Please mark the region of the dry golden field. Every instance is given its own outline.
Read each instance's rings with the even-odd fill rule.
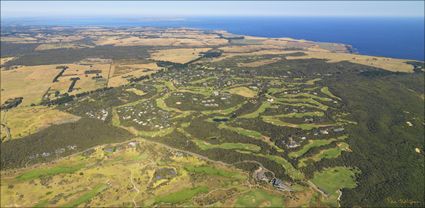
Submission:
[[[6,112],[1,111],[1,123],[9,128],[11,139],[17,139],[25,136],[31,134],[35,133],[49,126],[54,125],[71,122],[77,121],[80,117],[74,115],[57,110],[52,108],[41,106],[37,106],[35,107],[21,107],[12,109]],[[1,130],[1,138],[3,142],[6,137],[6,131]]]
[[[35,50],[40,51],[45,50],[58,49],[63,48],[74,49],[81,48],[94,47],[92,46],[84,45],[80,44],[66,43],[49,43],[47,44],[42,44],[36,47]]]
[[[307,55],[301,56],[290,56],[286,58],[290,60],[297,59],[309,59],[313,58],[320,59],[327,59],[331,63],[344,61],[348,61],[354,63],[380,68],[390,71],[395,72],[413,72],[413,66],[404,62],[409,60],[390,58],[361,55],[344,53],[317,52],[312,52],[303,52]]]
[[[200,53],[203,52],[210,50],[210,48],[184,48],[180,49],[171,49],[159,50],[151,54],[151,59],[159,61],[166,61],[183,64],[198,58],[200,57]]]
[[[258,60],[250,62],[244,63],[238,63],[237,65],[240,67],[257,67],[270,64],[275,63],[281,60],[280,58],[272,58],[270,59],[266,59]]]
[[[122,85],[127,84],[129,78],[135,78],[143,76],[152,74],[159,70],[161,68],[157,66],[157,64],[153,62],[154,63],[136,64],[124,64],[114,65],[113,68],[112,72],[109,79],[108,86],[111,87],[116,87]]]
[[[10,98],[20,97],[24,97],[22,105],[29,105],[32,103],[37,103],[41,101],[42,96],[51,85],[54,77],[58,74],[59,70],[55,68],[58,65],[43,65],[39,66],[35,66],[27,67],[29,66],[20,67],[14,70],[1,71],[1,98],[2,102]]]
[[[267,50],[278,49],[276,50],[281,49],[283,48],[281,46],[265,45],[240,45],[236,46],[225,46],[218,49],[222,50],[225,53],[248,53],[258,51]]]
[[[69,68],[63,73],[58,82],[53,82],[54,77],[61,71],[55,67],[60,66],[60,65],[23,66],[13,70],[1,71],[1,98],[2,102],[10,98],[20,97],[24,97],[22,105],[27,106],[31,104],[36,104],[40,102],[43,96],[48,90],[53,91],[58,91],[62,93],[66,93],[71,82],[70,77],[80,77],[75,86],[75,90],[70,94],[76,94],[81,92],[94,90],[98,88],[105,87],[105,83],[97,83],[97,81],[91,78],[97,75],[93,74],[85,75],[85,70],[92,69],[101,70],[100,75],[106,79],[108,75],[110,64],[95,64],[91,67],[87,65],[73,64],[66,64]]]
[[[245,87],[235,87],[237,88],[233,88],[229,89],[229,91],[230,93],[239,95],[244,97],[251,98],[255,97],[257,94],[257,92],[249,88]]]

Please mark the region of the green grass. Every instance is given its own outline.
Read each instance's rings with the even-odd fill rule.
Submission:
[[[176,88],[172,82],[170,81],[165,81],[164,83],[167,88],[171,91],[175,91],[176,89]]]
[[[197,87],[191,86],[189,87],[182,87],[177,90],[177,92],[184,92],[188,93],[199,94],[204,96],[207,97],[211,96],[214,90],[212,89],[214,88],[206,87]]]
[[[195,196],[201,193],[207,193],[208,191],[208,187],[204,186],[197,186],[199,187],[191,188],[187,188],[176,192],[161,196],[156,197],[155,199],[155,203],[165,203],[174,204],[183,202],[191,199]]]
[[[29,171],[22,174],[16,177],[16,179],[23,181],[35,179],[45,176],[51,176],[59,174],[70,174],[75,172],[79,170],[84,167],[85,167],[85,164],[76,164],[78,165],[68,166],[60,166],[49,168],[44,169],[40,168]]]
[[[236,201],[236,207],[264,207],[262,206],[271,207],[283,207],[284,203],[283,197],[270,194],[260,189],[256,189],[245,193],[238,197]]]
[[[173,132],[176,129],[173,127],[167,127],[169,128],[165,128],[158,131],[137,131],[137,135],[139,136],[154,137],[159,137],[167,135]]]
[[[293,128],[298,128],[304,130],[311,130],[317,128],[334,126],[338,124],[312,124],[308,123],[300,124],[295,124],[286,122],[279,119],[274,116],[262,116],[262,120],[267,123],[269,123],[273,125],[280,126],[288,127]]]
[[[272,106],[270,102],[263,102],[259,108],[255,111],[254,112],[239,116],[239,118],[255,118],[259,117],[261,113],[263,113],[266,109],[271,107]]]
[[[170,96],[170,93],[167,94],[166,94],[162,97],[159,98],[155,100],[156,102],[157,107],[163,110],[170,112],[176,112],[180,113],[182,111],[176,108],[173,108],[166,105],[165,100],[166,99]]]
[[[314,160],[315,161],[320,161],[321,159],[325,159],[336,158],[340,156],[342,152],[343,151],[347,148],[343,148],[346,147],[348,147],[348,144],[346,143],[340,143],[342,144],[346,144],[341,146],[345,146],[344,147],[338,147],[322,150],[319,154],[312,157]]]
[[[155,90],[156,88],[156,92],[158,95],[159,92],[163,92],[165,89],[164,85],[160,84],[154,84]]]
[[[310,85],[314,85],[316,82],[321,80],[321,78],[317,78],[310,80],[306,81],[306,83],[304,84]]]
[[[218,148],[230,150],[235,150],[233,149],[242,150],[253,152],[257,152],[261,150],[261,147],[258,146],[253,144],[245,143],[230,143],[212,144],[199,139],[194,138],[190,133],[181,128],[177,128],[177,131],[183,134],[188,138],[192,139],[191,141],[195,143],[201,150],[206,150]]]
[[[295,113],[284,114],[278,115],[273,116],[277,118],[283,117],[281,118],[295,118],[312,117],[323,117],[324,115],[324,113],[319,111],[314,111],[312,112],[296,113]]]
[[[302,156],[306,153],[312,148],[324,146],[330,144],[335,141],[342,140],[343,140],[349,137],[346,135],[341,136],[336,138],[333,138],[317,140],[310,140],[308,141],[309,143],[303,146],[302,147],[300,150],[289,153],[288,156],[292,158],[297,158]]]
[[[113,126],[120,127],[121,124],[120,123],[119,115],[118,114],[115,107],[114,109],[113,107],[112,112],[112,124]]]
[[[310,180],[320,189],[328,194],[334,194],[338,190],[345,188],[351,189],[356,187],[356,183],[355,174],[360,172],[356,169],[345,167],[333,167],[331,168],[327,168],[319,172],[315,172],[313,177],[314,178]]]
[[[99,184],[91,190],[85,193],[77,199],[72,202],[65,205],[64,207],[76,207],[80,205],[89,201],[98,194],[103,191],[108,187],[106,184]]]
[[[287,160],[280,156],[274,155],[269,155],[271,154],[266,155],[259,153],[252,153],[244,151],[238,151],[239,153],[246,154],[252,154],[256,156],[263,157],[271,160],[274,161],[282,166],[288,176],[295,180],[303,180],[304,178],[304,174],[297,169],[289,162]]]
[[[47,206],[49,203],[50,202],[46,199],[44,200],[39,201],[36,205],[32,206],[35,208],[47,207]]]
[[[274,155],[269,155],[257,154],[255,155],[265,157],[274,161],[280,164],[285,170],[286,174],[295,180],[300,180],[304,179],[304,174],[297,169],[289,162],[285,159],[283,157]]]
[[[180,124],[181,129],[182,128],[186,128],[190,126],[190,122],[183,122],[181,123]]]
[[[218,148],[222,149],[231,150],[235,149],[244,150],[255,152],[257,152],[261,150],[261,147],[258,146],[253,144],[243,143],[230,143],[212,144],[208,143],[202,140],[196,139],[191,140],[202,150],[206,150]]]
[[[192,81],[189,83],[193,85],[196,84],[200,84],[205,83],[211,80],[217,79],[217,77],[205,77],[207,78],[203,78],[193,81]]]
[[[337,144],[339,145],[338,146],[333,148],[321,150],[320,152],[310,157],[302,158],[303,159],[299,160],[298,167],[303,167],[307,166],[307,163],[310,162],[317,162],[323,159],[330,159],[339,157],[343,151],[347,151],[349,147],[349,146],[347,143],[343,142]]]
[[[235,172],[226,171],[221,169],[218,169],[214,167],[210,166],[204,166],[206,165],[200,166],[194,166],[188,165],[183,168],[189,172],[199,174],[204,174],[209,175],[226,177],[231,178],[245,179],[246,177],[242,175]]]
[[[267,93],[274,94],[276,94],[282,92],[289,89],[285,88],[281,87],[282,88],[269,88],[267,89]]]
[[[179,118],[184,118],[192,114],[194,112],[192,111],[184,111],[179,114],[173,117],[172,120],[181,119]]]
[[[241,87],[234,87],[227,90],[227,92],[245,97],[247,97],[251,98],[257,96],[258,91],[257,90],[253,90],[249,88],[244,86],[239,86]]]
[[[319,88],[317,87],[307,87],[302,89],[305,91],[314,91]]]
[[[332,101],[331,99],[326,97],[322,97],[315,95],[307,93],[299,93],[297,94],[289,94],[283,95],[283,97],[288,98],[297,98],[302,97],[314,99],[322,101]]]
[[[303,107],[309,108],[313,108],[319,110],[325,111],[330,107],[323,105],[320,107],[318,107],[318,106],[307,103],[295,103],[280,101],[278,101],[278,103],[286,106]]]
[[[340,100],[342,99],[336,96],[332,93],[330,91],[328,87],[324,87],[322,88],[321,88],[320,92],[321,90],[321,92],[329,97],[333,98],[334,99]]]
[[[312,98],[306,98],[288,97],[279,97],[275,99],[277,100],[276,101],[281,103],[284,104],[288,104],[286,103],[292,104],[290,103],[301,104],[307,104],[311,105],[308,107],[311,107],[325,111],[329,108],[328,106],[321,103]]]
[[[245,128],[235,127],[229,126],[223,123],[222,123],[218,125],[218,128],[223,129],[225,129],[233,131],[245,136],[257,139],[259,139],[264,136],[260,133],[256,131],[252,130],[244,129]]]
[[[176,130],[186,136],[187,138],[194,139],[194,137],[189,133],[183,129],[185,127],[181,128],[177,128]],[[190,122],[189,125],[187,126],[190,126]]]
[[[241,135],[245,136],[261,141],[265,142],[270,146],[274,148],[279,152],[284,152],[284,150],[280,148],[271,141],[267,139],[260,133],[256,131],[242,128],[229,126],[223,123],[222,123],[218,125],[219,130],[220,129],[226,129],[237,133]]]
[[[215,114],[228,115],[232,113],[242,107],[246,102],[247,101],[243,102],[239,104],[229,108],[221,110],[212,110],[202,111],[202,114],[207,115]]]

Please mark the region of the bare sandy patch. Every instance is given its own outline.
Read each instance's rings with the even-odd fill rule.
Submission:
[[[130,89],[126,89],[126,91],[131,92],[137,95],[141,96],[147,93],[145,93],[145,92],[139,89],[133,88],[128,88]]]
[[[10,61],[14,60],[16,58],[14,57],[1,57],[0,60],[0,65],[3,65]]]

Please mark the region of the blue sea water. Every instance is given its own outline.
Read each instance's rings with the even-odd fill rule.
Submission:
[[[219,28],[227,30],[233,33],[257,36],[272,37],[288,37],[315,41],[345,43],[353,46],[361,54],[411,59],[420,60],[424,60],[424,50],[425,46],[424,39],[424,19],[420,18],[318,18],[298,18],[252,18],[220,20],[219,19],[206,21],[204,24],[200,24],[199,27],[208,28]]]
[[[124,18],[72,19],[45,19],[33,20],[26,24],[68,25],[131,26],[181,27],[189,27],[207,29],[222,29],[236,34],[269,37],[288,37],[315,41],[343,43],[351,45],[361,54],[420,60],[424,61],[424,52],[425,46],[424,39],[424,18],[388,17],[191,17],[189,18],[166,20],[148,20],[144,18]]]

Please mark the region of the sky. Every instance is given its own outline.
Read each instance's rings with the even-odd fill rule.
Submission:
[[[198,16],[333,16],[366,17],[372,16],[393,17],[424,17],[424,1],[260,1],[170,1],[161,1],[157,2],[143,1],[108,1],[104,2],[98,1],[46,1],[42,2],[36,1],[7,1],[1,0],[1,18],[30,17],[98,17],[102,16],[115,17],[175,17]]]

